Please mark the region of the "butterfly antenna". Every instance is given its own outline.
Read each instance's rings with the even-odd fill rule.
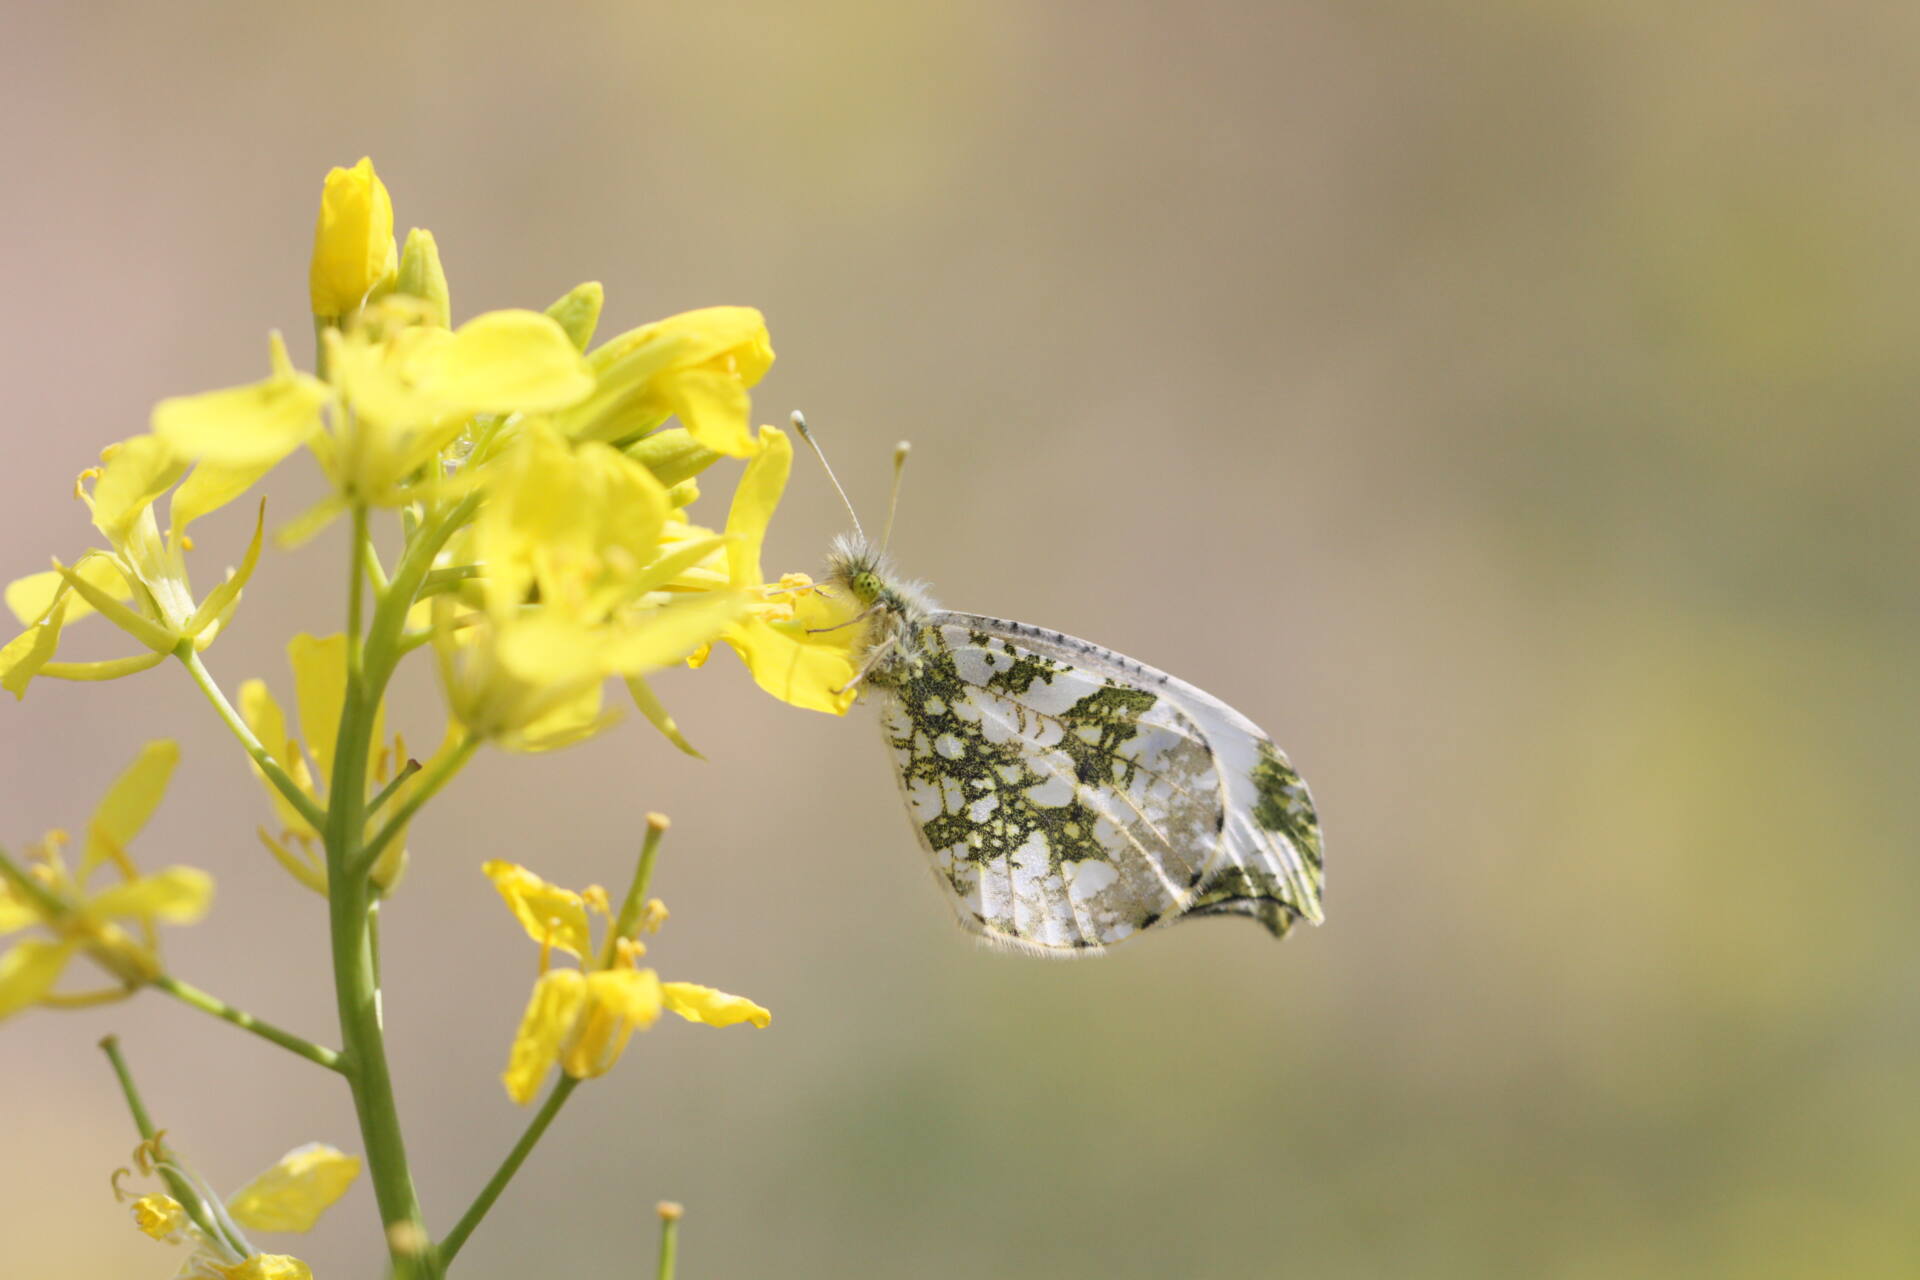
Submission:
[[[905,464],[911,447],[909,441],[901,441],[896,445],[893,462],[893,476],[885,526],[883,530],[882,547],[883,553],[889,548],[900,492]]]
[[[852,503],[828,463],[821,448],[813,436],[802,413],[796,410],[791,413],[791,425],[813,451],[845,505],[857,535],[865,542],[865,535]]]

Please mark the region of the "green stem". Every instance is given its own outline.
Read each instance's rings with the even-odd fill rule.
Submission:
[[[648,829],[632,880],[613,927],[605,938],[600,959],[601,968],[613,965],[619,938],[632,936],[638,923],[662,838],[670,823],[664,814],[650,813],[646,816]]]
[[[444,1267],[456,1256],[474,1229],[492,1207],[579,1084],[579,1079],[563,1074],[508,1155],[459,1221],[438,1246],[439,1263]]]
[[[510,1182],[580,1082],[564,1072],[518,1141],[470,1207],[437,1248],[441,1266],[450,1262]],[[670,824],[662,814],[649,813],[646,838],[617,923],[607,938],[602,965],[611,964],[617,938],[630,934],[643,906],[662,836]]]
[[[108,1057],[141,1138],[154,1149],[155,1165],[171,1194],[200,1229],[212,1238],[232,1243],[221,1229],[218,1216],[213,1213],[195,1185],[178,1168],[170,1152],[159,1150],[160,1131],[154,1126],[120,1049],[117,1036],[109,1034],[98,1043]]]
[[[340,1053],[275,1026],[227,1003],[208,993],[168,975],[162,975],[150,981],[152,986],[195,1008],[199,1009],[290,1051],[318,1065],[337,1072],[343,1070]]]
[[[44,921],[51,923],[66,916],[70,908],[58,895],[30,875],[25,868],[18,864],[4,848],[0,848],[0,878],[11,884],[20,893],[29,899]]]
[[[327,813],[298,786],[260,742],[224,695],[189,640],[183,641],[175,653],[210,703],[262,773],[303,818],[317,830],[327,822]]]
[[[368,684],[377,691],[381,690],[402,655],[399,645],[410,607],[416,602],[440,550],[457,530],[470,519],[479,506],[483,494],[477,490],[465,496],[436,521],[416,531],[394,573],[388,590],[377,604],[367,640],[368,647],[375,657],[369,661]]]
[[[678,1204],[662,1203],[658,1209],[661,1219],[660,1251],[657,1276],[659,1280],[673,1280],[676,1265],[678,1225],[683,1212]]]
[[[369,872],[390,843],[400,834],[419,809],[444,787],[472,756],[479,745],[479,740],[471,735],[465,737],[450,751],[429,768],[419,785],[373,838],[365,844],[356,873],[364,874]]]
[[[349,558],[348,606],[346,632],[348,648],[348,669],[350,680],[363,669],[363,625],[365,549],[368,545],[368,507],[362,502],[355,502],[352,507],[352,547]]]
[[[414,547],[389,590],[376,604],[373,624],[365,637],[349,632],[349,668],[328,793],[330,800],[322,832],[327,855],[330,944],[345,1071],[349,1082],[376,1200],[395,1266],[415,1266],[411,1242],[428,1238],[410,1171],[384,1042],[377,968],[370,914],[374,899],[360,848],[364,832],[371,737],[386,678],[392,671],[391,643],[382,644],[381,618],[399,595],[417,590],[418,578],[403,586]],[[365,513],[363,506],[355,510],[355,542],[349,551],[350,615],[358,617]]]

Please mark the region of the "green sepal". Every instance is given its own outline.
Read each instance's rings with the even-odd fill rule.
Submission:
[[[627,455],[648,468],[660,482],[670,488],[701,473],[724,456],[695,442],[685,427],[673,427],[654,432],[627,446],[624,451]]]
[[[435,239],[431,232],[422,228],[414,228],[409,231],[400,260],[394,292],[418,299],[428,304],[430,319],[442,328],[451,328],[450,293]]]
[[[578,350],[585,352],[595,333],[604,302],[604,288],[599,281],[589,281],[577,286],[545,309],[545,314],[557,321]]]

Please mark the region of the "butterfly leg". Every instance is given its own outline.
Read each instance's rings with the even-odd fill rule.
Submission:
[[[870,652],[858,673],[842,689],[836,690],[836,694],[843,694],[860,686],[875,669],[881,661],[896,645],[898,636],[890,636]]]

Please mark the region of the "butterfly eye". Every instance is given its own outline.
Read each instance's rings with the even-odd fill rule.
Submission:
[[[870,604],[878,598],[882,590],[882,585],[877,575],[869,571],[862,570],[854,574],[850,582],[851,589],[857,598],[864,604]]]

